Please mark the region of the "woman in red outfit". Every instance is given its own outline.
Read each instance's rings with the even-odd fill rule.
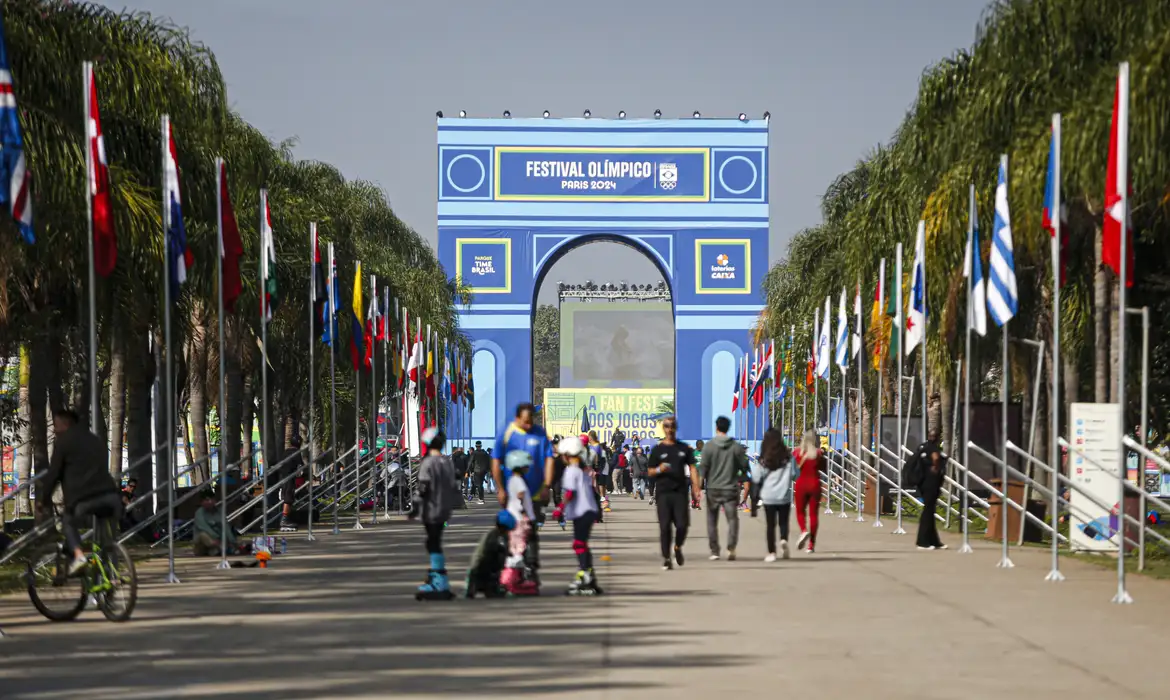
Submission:
[[[799,449],[794,452],[793,456],[799,469],[799,475],[795,482],[794,495],[797,522],[802,532],[797,544],[797,549],[805,549],[811,555],[815,549],[818,520],[819,503],[821,498],[821,486],[819,472],[825,465],[825,458],[820,449],[815,431],[805,431]],[[807,507],[808,519],[807,528],[805,513]]]

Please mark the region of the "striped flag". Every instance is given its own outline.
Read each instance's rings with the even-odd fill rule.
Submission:
[[[985,336],[987,328],[987,313],[986,282],[984,278],[982,258],[978,230],[978,219],[973,209],[972,213],[971,232],[966,246],[964,268],[964,277],[971,278],[968,299],[968,320],[969,328],[981,336]]]
[[[166,205],[164,209],[164,226],[167,246],[167,263],[170,267],[170,278],[172,299],[177,297],[181,286],[186,282],[188,270],[193,266],[194,258],[188,246],[182,212],[180,185],[180,175],[177,163],[177,152],[169,117],[164,114],[163,119],[165,139],[163,161],[163,180]]]
[[[1017,282],[1014,268],[1014,256],[1008,199],[1007,178],[1007,156],[1003,155],[1001,160],[995,198],[995,214],[990,262],[988,305],[993,321],[1001,327],[1014,317],[1018,310]]]
[[[29,244],[36,242],[32,222],[31,174],[27,166],[10,64],[8,58],[3,19],[0,15],[0,206],[7,206],[24,241]]]
[[[848,339],[849,335],[848,320],[846,313],[845,298],[845,289],[843,288],[841,293],[839,305],[837,324],[838,325],[835,349],[835,364],[844,371],[848,364]]]

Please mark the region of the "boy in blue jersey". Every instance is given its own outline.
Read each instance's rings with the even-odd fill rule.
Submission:
[[[527,452],[532,458],[532,465],[525,475],[525,480],[533,499],[537,521],[543,521],[542,510],[548,500],[550,487],[554,474],[554,456],[550,442],[542,426],[534,425],[535,407],[530,403],[522,403],[517,406],[514,420],[505,427],[496,438],[492,453],[492,476],[495,483],[500,506],[506,508],[508,499],[506,484],[511,474],[503,465],[507,453],[516,450]],[[539,569],[539,555],[538,528],[534,527],[529,530],[529,542],[525,555],[529,566],[534,570]]]

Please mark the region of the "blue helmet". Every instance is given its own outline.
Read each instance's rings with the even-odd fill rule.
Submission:
[[[516,526],[516,519],[510,511],[506,510],[501,510],[497,512],[496,521],[496,525],[502,527],[507,530],[513,530]]]
[[[532,466],[533,461],[531,455],[527,452],[523,450],[513,450],[508,452],[505,458],[505,467],[511,471],[518,469],[525,469]]]

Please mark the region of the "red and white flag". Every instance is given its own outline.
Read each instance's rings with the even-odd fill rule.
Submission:
[[[1105,191],[1105,211],[1102,234],[1102,261],[1112,269],[1117,276],[1121,275],[1121,261],[1122,229],[1126,227],[1126,287],[1132,287],[1135,261],[1132,239],[1132,229],[1128,226],[1129,216],[1128,137],[1129,64],[1124,62],[1120,68],[1116,87],[1113,111]]]
[[[425,380],[426,360],[425,350],[422,335],[422,328],[420,323],[419,331],[415,338],[408,364],[407,375],[409,379],[411,392],[417,396],[419,392],[420,380]]]
[[[95,271],[103,277],[108,277],[115,267],[117,254],[108,165],[102,131],[96,85],[92,63],[84,62],[87,114],[86,133],[88,142],[87,167],[88,193],[91,203]]]

